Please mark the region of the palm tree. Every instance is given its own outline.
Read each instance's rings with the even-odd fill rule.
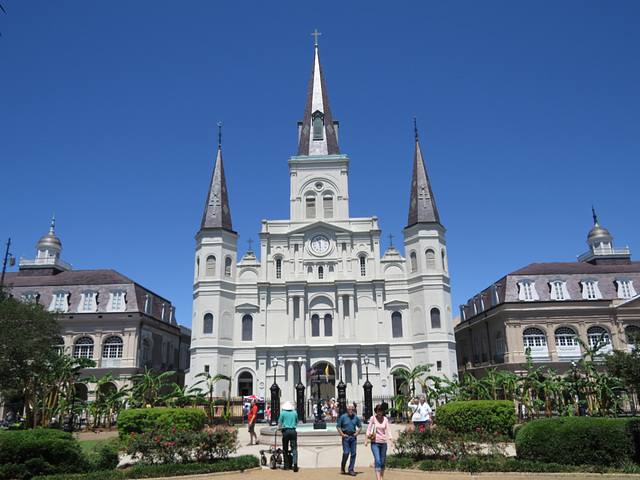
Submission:
[[[150,406],[154,406],[160,401],[160,394],[162,390],[170,385],[170,379],[176,372],[170,371],[159,373],[154,372],[153,368],[149,369],[145,366],[145,371],[131,376],[130,379],[134,384],[130,392],[130,398],[131,404],[139,407]]]

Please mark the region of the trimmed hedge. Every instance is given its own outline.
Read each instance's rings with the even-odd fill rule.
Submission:
[[[118,417],[118,429],[120,437],[123,441],[132,433],[144,433],[154,429],[168,430],[173,428],[177,428],[187,430],[199,431],[204,428],[206,420],[206,414],[202,409],[192,408],[146,408],[142,409],[128,409],[120,413]]]
[[[497,401],[482,400],[478,401],[464,401],[452,402],[439,406],[436,411],[435,418],[435,422],[439,427],[459,432],[472,432],[479,428],[484,428],[490,431],[498,431],[499,434],[506,435],[512,435],[512,431],[513,427],[516,422],[516,416],[514,404],[510,401]]]
[[[632,432],[628,425],[636,419],[612,418],[573,417],[560,417],[545,419],[533,420],[524,425],[518,430],[515,442],[518,459],[566,465],[588,465],[611,466],[621,465],[626,462],[631,462],[635,454],[635,445]]]
[[[69,433],[56,430],[19,430],[17,431],[5,431],[0,434],[0,479],[29,479],[36,475],[51,474],[68,474],[84,472],[88,470],[89,466],[86,458],[77,440]]]
[[[116,480],[150,478],[192,475],[223,472],[237,471],[241,471],[260,466],[260,462],[258,457],[251,455],[246,455],[217,462],[213,464],[200,464],[196,463],[186,464],[144,465],[138,465],[129,470],[113,470],[77,475],[57,475],[36,477],[32,480]]]

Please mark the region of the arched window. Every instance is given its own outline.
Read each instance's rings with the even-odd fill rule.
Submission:
[[[626,340],[628,347],[628,351],[631,352],[635,349],[640,342],[640,327],[634,325],[630,325],[625,328],[625,332]]]
[[[118,336],[111,336],[104,341],[103,344],[102,358],[122,358],[123,354],[123,340]]]
[[[328,219],[329,218],[333,218],[333,196],[331,195],[325,195],[323,198],[323,202],[324,218]]]
[[[548,349],[545,332],[538,328],[534,327],[528,327],[523,332],[523,341],[525,349],[530,348],[530,353],[532,358],[548,358]]]
[[[312,337],[319,337],[320,335],[320,320],[318,315],[314,314],[311,319],[311,333]]]
[[[435,254],[434,250],[428,249],[426,252],[426,267],[428,271],[432,271],[436,269]]]
[[[447,271],[446,257],[446,254],[444,250],[441,251],[442,267],[445,272]]]
[[[203,334],[212,334],[213,332],[213,315],[210,313],[208,313],[204,315],[203,320]]]
[[[366,259],[364,255],[363,255],[359,257],[360,269],[361,276],[366,276]]]
[[[411,252],[410,257],[410,264],[411,272],[416,272],[417,270],[417,256],[415,252]]]
[[[554,333],[557,353],[560,359],[566,359],[581,358],[581,353],[580,346],[577,340],[577,333],[573,328],[561,326],[557,328]]]
[[[251,315],[247,314],[242,317],[242,341],[252,341],[253,327],[253,320]]]
[[[92,338],[88,337],[81,337],[74,342],[73,358],[87,358],[92,359],[93,357],[94,342]]]
[[[310,219],[312,219],[316,217],[316,201],[314,196],[307,196],[306,199],[306,217]]]
[[[598,346],[596,354],[608,354],[611,350],[611,344],[610,337],[608,332],[605,328],[598,326],[593,326],[588,328],[587,332],[589,345],[591,349],[595,349]]]
[[[318,269],[318,279],[323,279],[324,277],[324,270],[322,266],[319,266]]]
[[[323,132],[323,115],[321,111],[317,111],[312,114],[313,136],[313,140],[323,140],[324,137]]]
[[[434,329],[440,329],[441,327],[441,317],[439,309],[435,308],[432,308],[430,312],[431,322],[431,328]]]
[[[391,319],[392,327],[392,338],[403,338],[402,317],[401,313],[396,311],[392,313]]]
[[[231,264],[232,262],[230,257],[226,257],[225,262],[225,276],[227,277],[231,277]]]
[[[282,278],[282,260],[278,258],[277,260],[276,258],[276,278],[278,279]]]
[[[216,260],[215,256],[211,255],[209,256],[208,256],[206,260],[206,264],[205,275],[208,276],[213,276],[215,275],[216,267]]]
[[[198,278],[200,274],[200,260],[199,256],[196,260],[196,270],[195,274],[196,278]]]
[[[332,336],[332,317],[329,313],[324,316],[324,335],[328,337]]]

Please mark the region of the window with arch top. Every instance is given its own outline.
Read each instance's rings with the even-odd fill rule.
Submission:
[[[73,354],[73,358],[86,358],[93,359],[94,342],[92,338],[88,337],[81,337],[75,341],[74,345]]]
[[[212,334],[213,332],[213,315],[210,313],[208,313],[204,315],[203,320],[203,334]]]
[[[216,260],[215,256],[211,255],[207,257],[205,267],[205,275],[208,276],[213,276],[215,275],[216,267]]]
[[[282,260],[278,258],[277,260],[276,258],[276,278],[278,279],[282,278]]]
[[[425,254],[426,260],[426,266],[427,270],[432,271],[436,269],[435,251],[431,249],[428,249]]]
[[[122,358],[123,354],[123,340],[118,336],[111,336],[103,342],[103,347],[102,358]]]
[[[227,277],[231,277],[231,273],[232,261],[230,257],[226,257],[225,262],[225,276]]]
[[[325,194],[323,197],[323,202],[324,218],[333,218],[333,209],[334,211],[333,202],[333,196],[329,194]]]
[[[324,279],[324,268],[321,266],[319,266],[318,269],[318,279]]]
[[[311,316],[311,336],[314,337],[319,337],[320,335],[320,322],[319,315],[315,314]]]
[[[360,271],[361,276],[366,276],[366,257],[363,255],[359,257]]]
[[[332,324],[332,317],[329,313],[324,316],[324,335],[328,337],[332,336],[333,335]]]
[[[434,329],[440,329],[441,327],[441,319],[440,310],[437,308],[432,308],[430,312],[431,322],[431,328]]]
[[[251,315],[247,314],[242,317],[242,341],[252,341],[253,327],[253,319]]]
[[[417,271],[417,256],[415,252],[411,252],[410,257],[410,270],[412,273]]]
[[[316,218],[316,200],[314,196],[307,196],[306,199],[306,217],[310,219]]]
[[[400,312],[394,311],[391,316],[392,330],[392,338],[402,338],[403,336],[402,320],[402,316]]]

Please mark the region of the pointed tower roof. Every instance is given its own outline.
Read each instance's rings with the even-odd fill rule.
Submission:
[[[299,124],[300,129],[299,138],[298,156],[323,155],[340,155],[337,136],[337,122],[333,121],[329,104],[328,97],[318,53],[318,47],[316,43],[314,61],[309,86],[303,120]]]
[[[587,243],[591,245],[595,241],[611,241],[613,238],[607,229],[599,225],[596,213],[594,208],[592,205],[592,212],[594,223],[593,227],[588,234]]]
[[[415,149],[413,173],[412,178],[409,213],[407,226],[409,227],[418,223],[433,222],[440,224],[440,221],[433,194],[422,155],[416,131]]]
[[[225,177],[220,144],[219,147],[210,185],[201,225],[201,229],[210,228],[221,228],[233,232]]]

